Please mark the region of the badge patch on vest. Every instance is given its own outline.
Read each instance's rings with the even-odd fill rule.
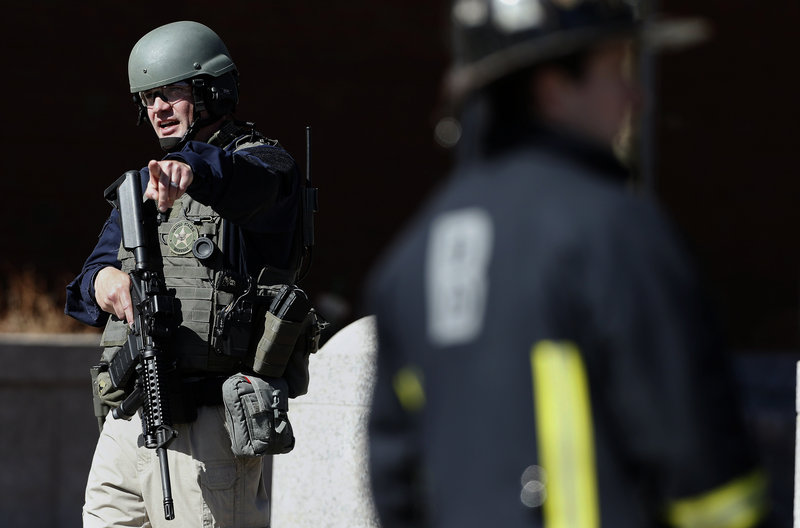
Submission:
[[[167,244],[174,255],[182,255],[190,252],[195,241],[198,239],[199,235],[197,228],[192,222],[186,220],[182,220],[175,223],[170,230],[167,239]]]

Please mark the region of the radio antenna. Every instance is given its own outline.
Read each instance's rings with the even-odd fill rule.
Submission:
[[[314,242],[314,215],[318,210],[318,190],[313,186],[311,174],[311,127],[306,125],[306,179],[303,194],[303,241],[305,257],[305,267],[298,281],[302,280],[309,272],[311,265]]]

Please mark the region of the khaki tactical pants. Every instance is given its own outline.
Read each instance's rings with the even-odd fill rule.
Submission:
[[[258,458],[240,458],[232,454],[228,435],[224,426],[223,406],[198,408],[198,419],[192,424],[177,424],[178,435],[167,448],[175,519],[170,521],[164,519],[163,498],[159,463],[156,450],[143,447],[141,423],[138,415],[129,421],[114,419],[109,413],[98,442],[89,474],[83,511],[84,528],[114,527],[173,528],[269,528],[269,502],[262,471],[264,459]]]

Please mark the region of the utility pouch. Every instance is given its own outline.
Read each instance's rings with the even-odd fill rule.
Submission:
[[[319,345],[319,341],[322,330],[330,324],[320,316],[313,308],[307,314],[303,324],[303,332],[297,341],[284,371],[283,378],[287,381],[289,390],[289,398],[295,398],[307,393],[310,381],[309,364],[310,355],[317,352]]]
[[[255,348],[252,367],[255,372],[266,376],[279,377],[283,376],[301,334],[307,327],[307,316],[311,309],[310,301],[304,291],[294,286],[283,285],[276,293],[268,309],[264,315],[264,325],[262,334]]]
[[[125,394],[123,390],[114,388],[108,371],[108,364],[103,362],[90,368],[91,381],[92,385],[92,397],[95,417],[97,418],[99,430],[102,431],[103,422],[106,416],[111,409],[118,407],[125,398]]]
[[[223,383],[222,390],[223,403],[226,411],[226,428],[230,436],[232,452],[237,456],[250,457],[288,453],[293,449],[295,441],[291,425],[288,419],[288,388],[285,380],[278,378],[265,378],[239,373],[230,377]]]

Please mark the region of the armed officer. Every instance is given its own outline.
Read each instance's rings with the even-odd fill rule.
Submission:
[[[672,25],[679,32],[644,32],[628,2],[609,0],[455,0],[452,11],[456,63],[446,77],[446,92],[460,119],[446,121],[450,140],[461,129],[455,172],[427,204],[374,270],[368,285],[367,308],[377,316],[379,346],[376,384],[370,419],[371,476],[376,505],[383,528],[422,526],[447,528],[544,526],[550,528],[688,526],[754,527],[764,520],[766,480],[754,461],[740,418],[726,356],[692,265],[680,239],[657,205],[630,193],[629,173],[611,149],[640,96],[633,78],[626,73],[631,49],[647,35],[693,39],[692,24]]]
[[[105,418],[89,475],[83,512],[84,526],[192,526],[268,527],[269,507],[260,458],[234,456],[226,427],[220,387],[228,376],[242,369],[239,358],[221,353],[225,347],[245,350],[257,335],[234,333],[224,347],[215,341],[215,319],[253,280],[260,284],[294,284],[301,266],[303,250],[301,222],[303,182],[293,158],[274,140],[265,138],[252,124],[235,120],[233,115],[238,99],[238,71],[226,46],[213,30],[193,21],[180,21],[161,26],[144,35],[131,49],[128,66],[130,89],[139,113],[139,122],[149,122],[166,154],[161,160],[151,160],[140,172],[144,197],[154,201],[165,219],[157,227],[165,283],[180,305],[180,321],[170,345],[177,364],[177,376],[170,387],[172,420],[178,436],[167,449],[176,519],[165,523],[162,507],[162,488],[155,452],[142,446],[138,414],[129,420]],[[102,338],[104,365],[113,359],[127,339],[134,316],[130,292],[133,255],[121,247],[120,214],[113,210],[80,274],[67,287],[66,313],[91,326],[106,325]],[[127,395],[101,370],[94,381],[97,413],[101,419]]]

